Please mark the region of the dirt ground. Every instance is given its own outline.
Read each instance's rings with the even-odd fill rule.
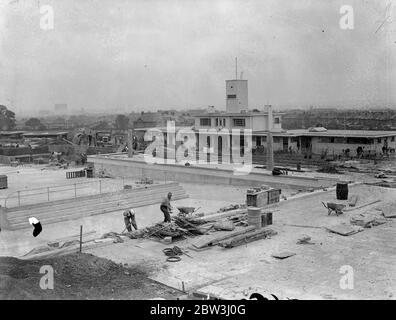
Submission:
[[[10,257],[0,257],[0,300],[7,299],[93,299],[131,299],[136,300],[157,298],[174,299],[182,294],[178,291],[170,288],[147,278],[148,266],[138,265],[131,267],[113,262],[107,259],[97,257],[91,254],[79,253],[54,258],[41,260],[22,260]],[[54,270],[54,289],[41,289],[39,283],[44,274],[40,274],[40,268],[44,265],[51,265]]]

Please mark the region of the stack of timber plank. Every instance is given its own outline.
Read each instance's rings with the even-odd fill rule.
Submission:
[[[219,242],[218,245],[225,248],[231,248],[248,243],[258,240],[266,238],[277,234],[278,233],[273,230],[268,228],[261,228],[259,229],[250,231],[224,240]]]
[[[233,237],[241,235],[251,231],[255,230],[255,227],[250,226],[248,227],[244,227],[230,232],[224,231],[226,232],[216,234],[212,234],[201,237],[198,239],[193,243],[192,244],[192,248],[200,250],[209,248],[216,245],[222,241],[229,239]]]

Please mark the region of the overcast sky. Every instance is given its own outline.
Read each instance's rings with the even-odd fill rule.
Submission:
[[[70,109],[100,110],[111,109],[125,111],[173,108],[179,109],[205,107],[212,104],[221,109],[225,109],[225,80],[235,78],[234,58],[238,56],[238,68],[249,81],[249,104],[251,108],[269,103],[275,106],[352,106],[379,105],[385,107],[396,103],[396,0],[239,0],[56,0],[0,0],[0,102],[19,112],[53,109],[54,103],[67,103]],[[354,30],[342,30],[339,25],[341,6],[347,4],[354,8]],[[54,30],[40,29],[40,6],[50,4],[54,10]],[[385,9],[390,1],[390,10]]]

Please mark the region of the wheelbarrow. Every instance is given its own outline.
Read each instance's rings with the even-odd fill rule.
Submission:
[[[200,209],[200,207],[196,209],[195,207],[177,207],[177,208],[179,211],[179,215],[185,216],[187,215],[191,215],[195,212]]]

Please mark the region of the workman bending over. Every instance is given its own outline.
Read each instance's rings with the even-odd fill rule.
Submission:
[[[135,211],[132,209],[128,209],[123,212],[124,217],[124,220],[126,228],[129,231],[127,232],[131,232],[132,230],[132,225],[136,231],[137,230],[138,230],[137,224],[135,218]]]
[[[170,191],[165,199],[161,202],[160,209],[163,212],[164,216],[164,222],[171,222],[171,219],[170,212],[172,208],[170,204],[171,196],[172,198],[172,194]]]

